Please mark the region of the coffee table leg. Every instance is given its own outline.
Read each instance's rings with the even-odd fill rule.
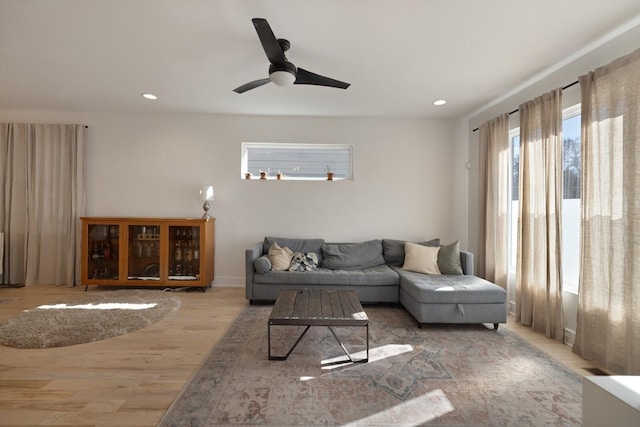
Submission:
[[[362,359],[353,359],[348,351],[345,346],[338,337],[331,326],[327,326],[337,341],[340,345],[344,352],[352,363],[367,363],[369,358],[369,329],[367,323],[366,328],[366,358]]]
[[[272,356],[271,351],[271,336],[270,332],[271,328],[271,323],[268,323],[268,360],[286,360],[291,353],[295,348],[310,327],[308,324],[302,333],[293,345],[289,350],[285,356]]]

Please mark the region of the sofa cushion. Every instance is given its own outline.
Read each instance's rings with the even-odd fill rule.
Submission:
[[[438,255],[440,248],[425,246],[409,242],[405,242],[405,260],[402,269],[419,273],[440,275],[440,271],[438,267]]]
[[[269,259],[268,255],[263,255],[255,259],[254,263],[254,267],[255,271],[259,273],[263,273],[267,272],[271,270],[272,265]]]
[[[506,291],[499,286],[477,276],[465,275],[428,275],[401,270],[397,270],[400,277],[400,287],[417,301],[421,303],[429,303],[436,304],[440,303],[473,304],[497,303],[504,304],[506,300]]]
[[[298,285],[301,287],[308,285],[326,285],[328,290],[333,286],[398,286],[399,282],[399,275],[387,265],[383,264],[374,267],[355,270],[334,270],[323,268],[311,271],[271,271],[267,273],[254,275],[254,283],[257,285]]]
[[[315,252],[320,263],[322,259],[322,245],[326,242],[322,239],[287,238],[268,236],[264,238],[263,247],[263,254],[267,254],[271,246],[276,242],[281,247],[287,247],[294,252],[300,252],[304,253]]]
[[[272,269],[277,271],[286,270],[290,269],[291,260],[293,257],[293,251],[287,247],[280,247],[278,243],[274,243],[268,251],[268,256],[270,261],[272,265]]]
[[[406,241],[402,240],[388,239],[382,239],[383,254],[386,264],[397,266],[401,266],[404,264],[405,252],[404,246]],[[440,246],[440,239],[437,238],[424,242],[417,243],[424,246],[434,246],[432,247]]]
[[[441,274],[458,275],[462,275],[463,273],[461,262],[459,246],[459,240],[449,245],[442,246],[438,254],[437,263]]]
[[[335,270],[349,270],[367,268],[377,266],[385,263],[382,253],[382,246],[380,240],[370,240],[370,241],[359,243],[350,243],[340,244],[334,243],[324,244],[322,247],[323,258],[322,267]]]

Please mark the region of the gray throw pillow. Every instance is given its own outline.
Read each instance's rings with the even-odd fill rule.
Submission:
[[[459,245],[459,240],[449,245],[442,246],[438,254],[437,264],[441,274],[456,275],[463,275],[463,273],[460,256]]]
[[[397,266],[403,266],[405,259],[405,240],[382,239],[383,254],[386,264]],[[434,247],[440,246],[440,239],[436,238],[425,242],[419,242],[418,244],[425,246]]]
[[[268,255],[264,255],[254,260],[254,267],[256,272],[259,273],[265,273],[271,270],[271,266],[272,266],[271,262],[269,259]]]
[[[382,253],[382,245],[380,240],[373,240],[361,243],[331,244],[324,244],[322,248],[323,256],[322,267],[335,270],[349,270],[367,268],[377,266],[385,263]]]

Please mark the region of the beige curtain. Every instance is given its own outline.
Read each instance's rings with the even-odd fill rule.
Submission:
[[[58,125],[14,124],[2,123],[0,138],[0,187],[3,193],[3,201],[0,211],[0,231],[5,232],[5,247],[3,284],[15,285],[61,284],[74,285],[80,279],[80,232],[79,217],[84,213],[84,174],[83,165],[84,127],[80,125]]]
[[[533,330],[544,333],[547,337],[563,341],[562,281],[561,258],[562,158],[562,90],[557,89],[520,106],[520,138],[519,224],[517,256],[516,291],[516,320],[524,325],[530,325]]]
[[[482,124],[479,128],[480,163],[485,166],[480,170],[483,176],[481,194],[480,200],[483,219],[480,240],[483,245],[480,257],[480,275],[506,289],[507,285],[508,251],[508,219],[510,160],[509,137],[509,114],[504,114]]]
[[[577,331],[573,350],[587,359],[592,360],[617,373],[639,375],[640,370],[640,49],[631,54],[580,78],[582,97],[582,183],[581,262]]]

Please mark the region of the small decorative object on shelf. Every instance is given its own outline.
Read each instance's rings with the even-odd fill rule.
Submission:
[[[245,173],[245,179],[250,180],[252,178],[252,174],[248,172],[249,173]]]
[[[266,180],[267,178],[267,172],[265,171],[260,171],[260,179],[262,180]]]
[[[277,180],[281,180],[283,176],[283,175],[279,170],[276,176]]]
[[[326,168],[327,176],[327,180],[332,182],[334,174],[331,170],[329,166],[327,164]]]

